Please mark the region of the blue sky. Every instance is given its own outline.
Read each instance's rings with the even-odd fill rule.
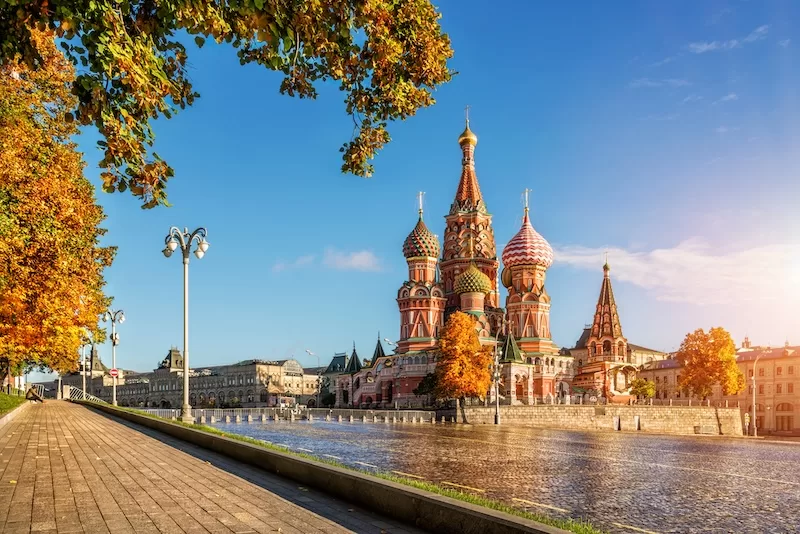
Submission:
[[[794,25],[800,6],[791,2],[641,2],[567,3],[519,2],[500,12],[490,2],[438,3],[455,51],[452,67],[460,74],[436,93],[437,105],[389,128],[393,140],[375,161],[376,175],[368,180],[341,174],[339,148],[353,129],[337,87],[323,87],[317,101],[302,101],[278,95],[280,75],[254,66],[240,67],[232,49],[221,45],[191,51],[192,79],[201,96],[195,106],[157,125],[157,151],[177,170],[168,190],[173,207],[142,211],[129,195],[98,193],[108,216],[106,243],[120,246],[116,262],[107,272],[108,289],[128,317],[119,330],[118,367],[152,370],[172,346],[182,346],[182,272],[179,258],[160,255],[169,226],[208,227],[210,247],[205,259],[190,263],[192,367],[256,358],[296,357],[305,365],[317,364],[303,352],[308,347],[325,361],[356,343],[361,355],[371,355],[377,335],[394,339],[400,331],[395,292],[408,275],[400,246],[416,222],[415,193],[425,191],[426,222],[439,235],[461,172],[457,137],[463,128],[464,105],[471,105],[471,124],[478,137],[476,168],[500,248],[518,231],[522,213],[521,192],[530,187],[532,224],[557,250],[546,284],[552,299],[552,331],[556,344],[571,347],[591,317],[602,277],[603,251],[607,249],[624,332],[629,342],[665,350],[675,349],[689,330],[719,325],[729,329],[738,343],[746,333],[755,343],[800,344],[800,213],[798,209],[798,68],[800,37]],[[94,133],[88,131],[79,141],[86,154],[88,175],[99,184]],[[100,355],[110,364],[110,345]]]

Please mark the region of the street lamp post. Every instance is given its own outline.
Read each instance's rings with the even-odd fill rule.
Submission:
[[[86,373],[87,375],[85,349],[88,344],[93,344],[91,332],[88,328],[84,328],[84,333],[87,339],[82,340],[81,347],[81,351],[82,367],[81,371],[82,379],[82,399],[86,401]]]
[[[752,381],[753,396],[752,409],[753,437],[757,437],[756,408],[756,369],[757,363],[760,357],[760,353],[754,361]]]
[[[184,307],[184,320],[183,335],[184,339],[183,362],[183,400],[181,412],[181,421],[190,423],[194,422],[191,412],[191,407],[189,403],[189,347],[188,324],[188,294],[189,258],[192,243],[197,240],[197,246],[194,252],[197,259],[202,259],[210,244],[206,241],[207,231],[204,227],[197,228],[190,234],[187,227],[182,231],[177,227],[172,226],[166,238],[163,253],[168,259],[179,246],[183,255]]]
[[[115,349],[119,342],[119,337],[115,329],[117,323],[121,324],[124,323],[125,317],[123,310],[114,310],[110,308],[102,315],[103,321],[110,321],[112,330],[111,338],[112,344],[112,367],[116,372],[116,362]],[[117,380],[117,376],[112,376],[112,403],[115,407],[117,405],[116,394]]]
[[[311,356],[316,356],[318,364],[317,369],[318,378],[317,380],[316,403],[316,407],[319,408],[320,398],[320,394],[322,383],[322,374],[319,356],[306,348],[305,352]]]

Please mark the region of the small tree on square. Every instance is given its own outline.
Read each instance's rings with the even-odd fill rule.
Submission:
[[[639,398],[649,399],[655,396],[656,387],[654,383],[642,378],[635,378],[631,384],[631,394]]]
[[[721,327],[713,327],[707,333],[702,329],[698,329],[687,335],[681,345],[676,357],[684,369],[679,378],[678,387],[703,400],[707,399],[712,394],[714,385],[721,385],[723,395],[730,395],[740,392],[744,387],[744,378],[737,365],[735,357],[735,345],[729,333]]]
[[[436,367],[436,393],[439,398],[448,398],[460,401],[467,397],[484,398],[491,383],[490,364],[492,363],[491,346],[481,346],[475,326],[475,318],[463,312],[456,312],[450,316],[443,330],[439,343],[439,360]]]

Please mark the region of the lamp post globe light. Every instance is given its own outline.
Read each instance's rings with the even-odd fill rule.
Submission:
[[[188,325],[188,279],[189,273],[188,269],[192,243],[196,241],[197,245],[194,252],[197,259],[202,259],[210,244],[206,240],[207,230],[201,226],[189,234],[188,227],[182,231],[177,227],[172,226],[166,238],[163,253],[168,259],[179,247],[183,257],[184,305],[184,322],[183,335],[184,339],[183,356],[183,401],[181,411],[181,421],[190,423],[194,422],[189,403],[189,348]]]
[[[112,403],[115,407],[117,404],[116,394],[117,378],[118,373],[116,370],[116,347],[119,343],[119,337],[116,331],[116,323],[122,324],[125,320],[125,316],[123,310],[114,310],[110,308],[100,316],[105,322],[110,321],[112,330],[111,336],[112,346],[112,367],[116,373],[112,378]]]

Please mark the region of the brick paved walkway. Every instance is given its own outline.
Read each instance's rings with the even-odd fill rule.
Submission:
[[[0,532],[11,534],[34,532],[67,533],[178,533],[213,532],[306,534],[351,532],[404,534],[420,532],[265,472],[143,428],[109,419],[89,409],[61,401],[50,401],[45,404],[29,406],[25,412],[0,429]]]

